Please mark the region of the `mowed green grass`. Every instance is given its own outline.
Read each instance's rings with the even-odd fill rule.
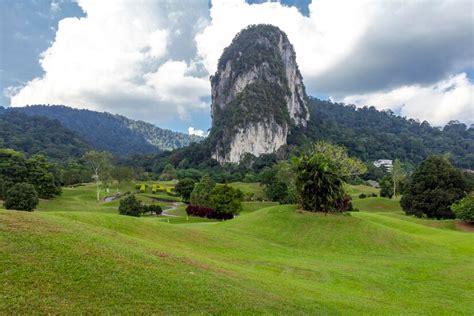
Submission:
[[[94,200],[76,198],[96,211],[67,209],[43,210],[30,213],[0,210],[0,314],[42,313],[61,314],[114,314],[147,313],[168,314],[211,313],[248,314],[260,313],[283,314],[404,314],[473,315],[474,309],[474,234],[429,225],[432,221],[414,219],[403,215],[396,200],[373,198],[354,200],[361,211],[345,215],[324,215],[299,211],[296,206],[246,203],[241,217],[225,222],[195,222],[184,217],[169,219],[181,222],[172,225],[163,217],[130,218],[111,212],[112,206],[94,205]],[[47,203],[65,204],[75,200],[72,193]]]
[[[354,198],[358,198],[359,195],[363,193],[367,195],[373,193],[377,194],[378,196],[380,190],[366,185],[346,185],[345,190],[346,188],[347,193],[354,199]]]
[[[264,194],[263,186],[260,185],[260,183],[252,183],[236,182],[232,182],[234,183],[229,183],[229,185],[235,188],[240,189],[243,193],[248,195],[253,193],[253,197],[254,199],[263,200],[268,200],[265,193]]]

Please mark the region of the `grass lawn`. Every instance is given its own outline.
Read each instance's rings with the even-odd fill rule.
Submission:
[[[270,202],[243,202],[243,209],[241,213],[241,215],[259,210],[260,209],[267,207],[278,205],[280,203],[268,201]]]
[[[245,194],[253,194],[254,199],[262,200],[266,200],[268,199],[265,194],[263,190],[263,186],[260,185],[260,183],[252,183],[236,182],[232,182],[234,183],[229,183],[229,185],[235,188],[239,189]]]
[[[363,193],[367,195],[373,193],[377,194],[378,196],[380,193],[380,189],[377,189],[370,186],[364,185],[346,185],[345,190],[346,188],[347,193],[354,199],[359,197],[359,195]]]
[[[362,211],[344,215],[325,215],[299,211],[296,206],[250,202],[245,204],[241,217],[225,222],[209,221],[194,218],[153,216],[136,218],[118,215],[111,203],[96,204],[88,186],[64,191],[63,197],[41,203],[39,210],[32,213],[0,210],[0,314],[200,314],[204,313],[257,314],[398,314],[473,315],[474,306],[474,234],[455,230],[452,221],[435,221],[443,225],[433,226],[431,221],[403,216],[396,200],[376,198],[355,199],[354,203]],[[178,208],[175,214],[182,215],[183,210]]]

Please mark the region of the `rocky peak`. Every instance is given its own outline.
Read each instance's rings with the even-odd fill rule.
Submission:
[[[309,114],[306,103],[307,98],[301,75],[296,64],[296,56],[294,50],[285,33],[275,26],[267,25],[252,25],[241,31],[236,35],[231,44],[224,51],[219,61],[218,68],[215,75],[211,77],[212,95],[212,103],[211,108],[213,125],[209,137],[213,152],[213,157],[221,163],[230,162],[239,162],[247,152],[256,156],[274,152],[286,143],[287,136],[294,126],[305,126],[309,118]]]

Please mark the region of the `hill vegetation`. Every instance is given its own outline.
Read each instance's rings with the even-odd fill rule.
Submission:
[[[404,118],[396,115],[390,111],[379,111],[372,107],[357,108],[352,106],[320,100],[311,97],[308,105],[310,112],[310,120],[306,129],[299,129],[290,135],[288,141],[291,146],[300,146],[318,140],[323,140],[346,146],[350,154],[366,161],[372,161],[380,159],[399,159],[403,162],[414,165],[420,162],[431,154],[448,154],[451,162],[456,166],[461,168],[474,169],[474,127],[468,127],[464,124],[454,121],[449,123],[443,128],[432,127],[427,121],[420,122],[416,120]]]
[[[87,150],[91,148],[91,145],[75,132],[73,132],[63,127],[59,121],[39,116],[29,116],[16,111],[6,111],[2,114],[0,111],[0,148],[8,148],[23,152],[29,156],[36,154],[44,154],[54,160],[65,160],[71,158],[77,158],[83,155]]]
[[[95,149],[108,151],[117,155],[128,155],[140,153],[155,153],[165,150],[169,150],[186,146],[193,142],[201,141],[200,137],[171,131],[157,127],[152,124],[141,121],[135,121],[119,115],[115,115],[105,112],[98,112],[87,110],[81,110],[59,105],[50,106],[48,105],[30,105],[30,106],[14,108],[15,110],[28,115],[42,116],[58,120],[65,127],[75,132],[90,143]],[[8,108],[5,112],[11,111]]]

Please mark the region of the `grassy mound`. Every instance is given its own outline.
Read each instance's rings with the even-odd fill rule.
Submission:
[[[194,222],[176,218],[182,224],[170,225],[165,217],[150,217],[132,218],[109,212],[108,203],[97,204],[76,198],[97,211],[59,211],[61,204],[74,203],[74,194],[66,193],[64,197],[46,203],[59,206],[54,210],[29,213],[0,210],[0,257],[1,287],[0,314],[37,313],[106,313],[110,314],[151,313],[168,314],[209,313],[340,314],[471,314],[474,310],[474,234],[431,226],[432,221],[418,220],[404,216],[392,205],[395,201],[374,198],[359,200],[361,211],[348,216],[315,214],[299,211],[296,206],[249,203],[240,217],[226,222]],[[387,203],[388,210],[383,209],[383,203]]]

